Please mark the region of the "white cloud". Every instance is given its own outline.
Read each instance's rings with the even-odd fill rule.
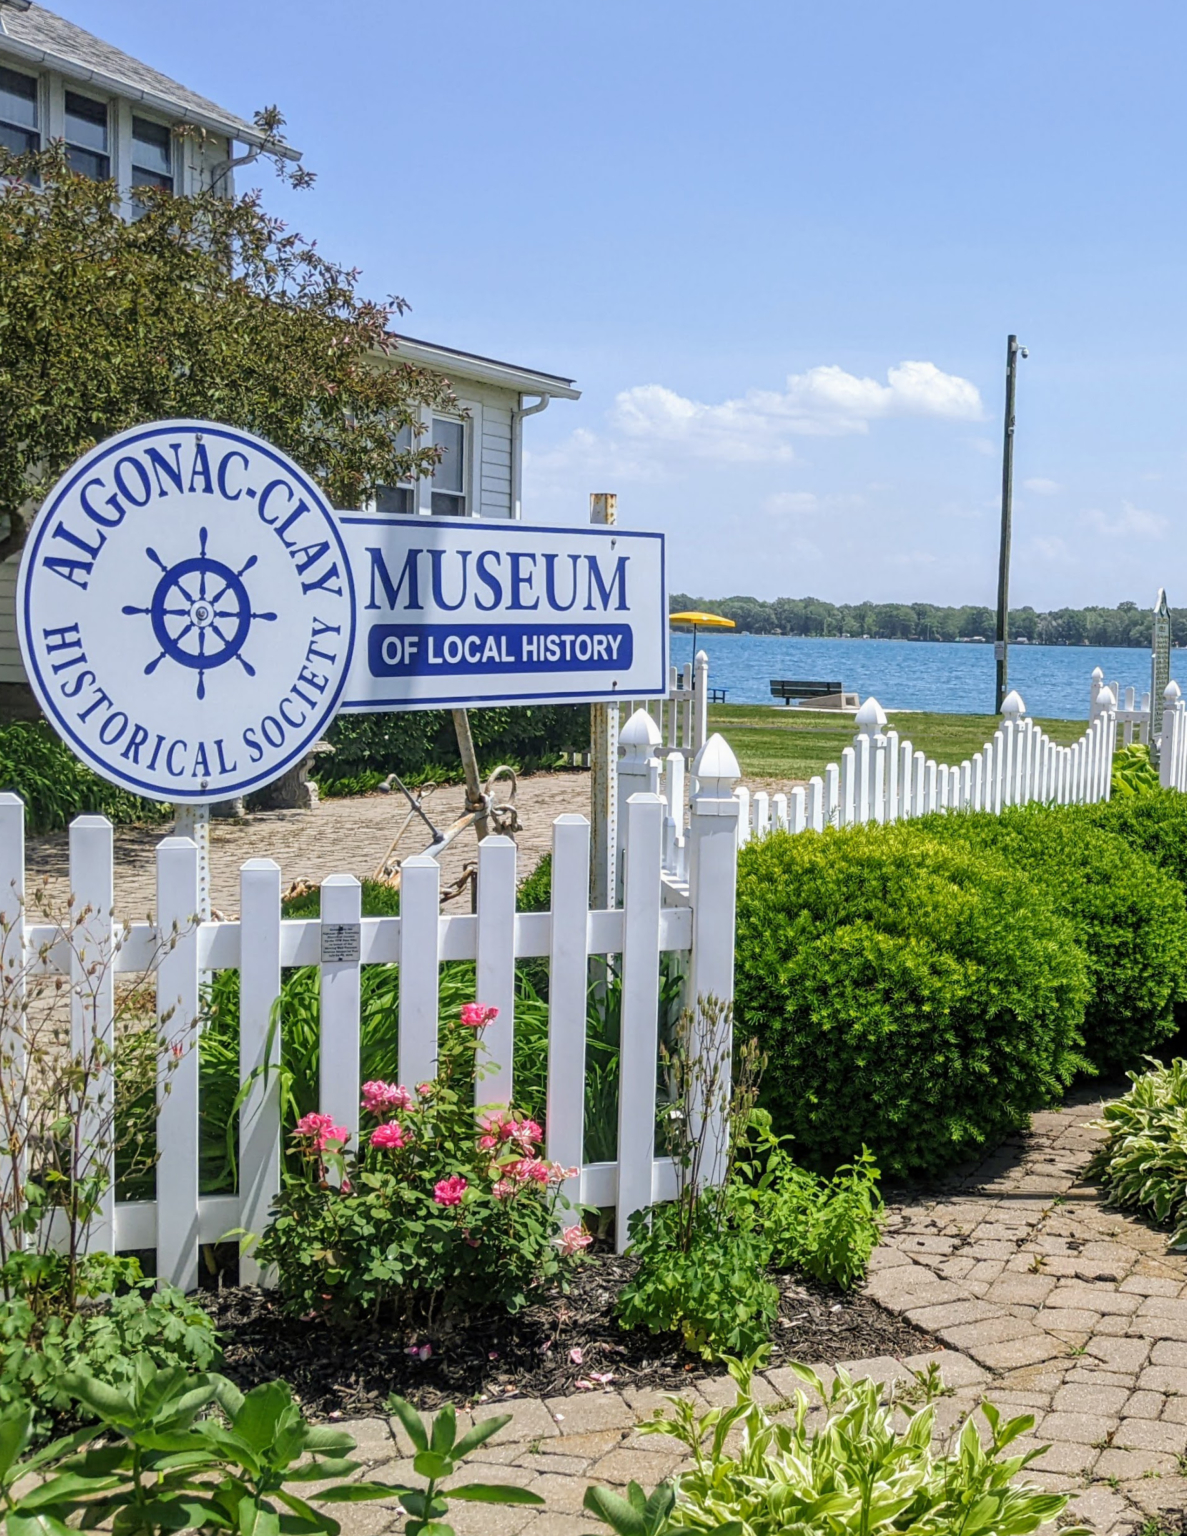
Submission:
[[[1111,519],[1099,509],[1090,509],[1083,514],[1084,520],[1099,533],[1107,537],[1135,536],[1140,537],[1159,537],[1168,527],[1167,519],[1161,515],[1139,508],[1129,501],[1123,501],[1121,516]]]
[[[1026,479],[1023,483],[1025,489],[1035,494],[1046,496],[1058,494],[1063,488],[1059,483],[1051,479],[1039,476]]]
[[[660,384],[641,385],[619,393],[609,414],[611,427],[628,438],[656,445],[677,445],[688,455],[728,462],[788,461],[794,456],[789,437],[804,435],[839,435],[868,432],[870,421],[892,417],[929,417],[958,420],[981,420],[984,412],[977,387],[966,379],[943,372],[931,362],[906,361],[888,370],[888,383],[856,376],[835,365],[824,365],[788,377],[784,391],[751,389],[742,396],[712,404],[690,399]]]
[[[786,491],[771,494],[763,501],[763,510],[774,516],[795,516],[811,514],[819,510],[821,500],[815,493],[808,491]]]
[[[1045,560],[1062,564],[1068,560],[1070,552],[1064,540],[1056,536],[1039,536],[1030,540],[1027,547],[1029,552]]]

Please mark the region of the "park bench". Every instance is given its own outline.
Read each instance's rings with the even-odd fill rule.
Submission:
[[[770,679],[770,689],[773,697],[788,703],[792,700],[814,699],[843,693],[843,684],[839,681],[815,681]]]

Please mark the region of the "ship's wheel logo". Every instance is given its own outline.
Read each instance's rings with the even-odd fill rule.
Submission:
[[[166,658],[198,674],[197,698],[205,698],[205,673],[236,660],[248,676],[255,676],[255,669],[241,652],[254,621],[275,621],[276,612],[254,612],[243,577],[258,561],[254,554],[237,571],[207,554],[208,530],[200,528],[200,554],[168,566],[151,546],[144,553],[162,572],[148,607],[123,606],[124,615],[149,615],[159,652],[143,669],[150,676]]]

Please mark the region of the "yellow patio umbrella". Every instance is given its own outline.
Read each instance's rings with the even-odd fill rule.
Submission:
[[[673,626],[691,626],[693,635],[693,659],[695,663],[696,647],[696,636],[698,628],[735,628],[735,622],[723,616],[706,612],[691,611],[669,614],[669,623]]]

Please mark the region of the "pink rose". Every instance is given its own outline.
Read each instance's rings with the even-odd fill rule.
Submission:
[[[515,1139],[529,1152],[543,1139],[543,1130],[534,1120],[526,1119],[518,1122],[513,1122],[512,1128]]]
[[[543,1184],[549,1183],[550,1173],[550,1165],[541,1159],[529,1158],[524,1158],[513,1164],[507,1170],[510,1176],[522,1182],[533,1181]]]
[[[562,1255],[568,1257],[588,1247],[592,1241],[592,1236],[585,1231],[581,1225],[576,1224],[564,1229],[558,1240]]]
[[[430,1097],[433,1091],[433,1084],[430,1082],[423,1082],[416,1085],[416,1093],[423,1099]]]
[[[370,1145],[377,1148],[392,1149],[399,1149],[407,1145],[410,1139],[402,1126],[398,1122],[390,1121],[377,1127],[370,1134]]]
[[[349,1140],[350,1132],[346,1127],[335,1125],[332,1116],[318,1113],[309,1113],[299,1120],[292,1134],[294,1138],[310,1139],[315,1150],[320,1153],[325,1150],[328,1143],[332,1141],[342,1147]]]
[[[454,1175],[440,1181],[434,1186],[434,1201],[443,1207],[453,1207],[461,1204],[463,1195],[467,1188],[467,1181],[459,1175]]]
[[[460,1020],[463,1025],[471,1028],[480,1029],[497,1017],[499,1012],[498,1008],[474,1002],[462,1006],[460,1013]]]
[[[365,1111],[378,1117],[393,1109],[406,1110],[411,1107],[413,1100],[408,1088],[378,1081],[369,1081],[362,1086],[362,1106]]]
[[[516,1192],[518,1186],[511,1180],[503,1178],[497,1181],[492,1187],[492,1194],[495,1199],[504,1200],[511,1198]]]

